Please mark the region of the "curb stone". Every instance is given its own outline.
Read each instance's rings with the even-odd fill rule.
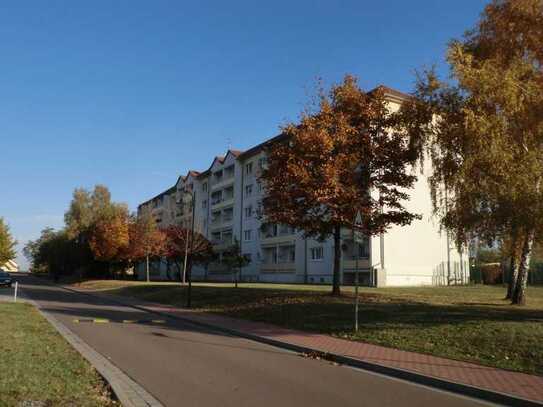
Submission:
[[[29,303],[34,306],[43,317],[58,331],[60,335],[90,363],[108,383],[120,403],[125,407],[164,407],[162,403],[155,398],[141,386],[112,363],[105,357],[96,351],[54,317],[45,311],[42,310],[36,302],[25,297],[22,301]]]
[[[517,407],[542,407],[543,403],[509,394],[473,386],[466,384],[424,375],[416,372],[395,367],[391,367],[339,354],[323,352],[317,349],[280,341],[233,329],[222,326],[200,321],[166,312],[156,310],[143,306],[132,304],[128,301],[124,301],[115,296],[86,292],[62,286],[58,286],[70,291],[112,301],[118,304],[162,316],[190,323],[194,325],[240,337],[302,354],[317,354],[322,355],[324,359],[331,360],[337,363],[422,385],[502,405]]]

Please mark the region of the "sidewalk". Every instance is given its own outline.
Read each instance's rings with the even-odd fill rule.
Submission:
[[[345,340],[322,334],[311,333],[288,329],[265,323],[255,322],[237,319],[146,302],[126,297],[122,297],[65,287],[67,289],[107,298],[134,307],[218,329],[237,335],[301,352],[321,352],[337,362],[367,369],[440,388],[509,405],[543,405],[543,377],[510,371],[427,355],[358,342]]]

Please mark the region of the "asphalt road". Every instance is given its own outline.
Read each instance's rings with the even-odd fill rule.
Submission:
[[[83,294],[75,293],[46,284],[38,278],[20,276],[20,294],[36,301],[42,309],[51,314],[140,384],[166,406],[211,406],[232,407],[257,406],[262,407],[317,406],[437,406],[441,407],[490,405],[483,402],[376,374],[319,360],[309,359],[277,348],[137,310]],[[74,322],[100,318],[109,319],[110,323]],[[140,322],[123,323],[123,319]],[[162,324],[152,320],[163,320]]]

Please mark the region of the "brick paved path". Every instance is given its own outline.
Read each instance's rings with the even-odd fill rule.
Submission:
[[[271,340],[313,349],[319,351],[352,358],[391,368],[400,369],[435,378],[489,390],[543,403],[543,377],[510,371],[454,360],[379,346],[360,342],[350,341],[321,334],[311,333],[288,329],[265,323],[255,322],[220,316],[212,314],[176,308],[123,297],[103,295],[126,304],[142,307],[155,312],[169,314],[198,323],[211,325]]]

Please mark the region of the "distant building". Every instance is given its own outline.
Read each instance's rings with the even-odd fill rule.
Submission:
[[[0,266],[0,270],[7,272],[17,272],[19,271],[19,267],[15,261],[11,260]]]
[[[301,232],[284,225],[265,224],[261,222],[263,186],[259,178],[266,163],[265,147],[271,142],[278,141],[285,136],[280,135],[245,151],[228,150],[225,155],[215,157],[208,169],[202,172],[189,171],[187,175],[178,177],[175,185],[139,206],[137,211],[150,210],[160,228],[174,224],[190,227],[192,223],[192,211],[190,207],[190,193],[195,195],[194,221],[195,229],[211,240],[219,260],[206,267],[194,267],[193,280],[230,281],[233,277],[221,259],[223,252],[237,239],[241,247],[241,252],[251,260],[249,265],[242,269],[241,281],[252,282],[302,283],[331,283],[333,267],[333,238],[322,242],[312,239],[304,239]],[[405,203],[408,210],[421,214],[422,218],[405,227],[394,226],[383,236],[368,237],[356,254],[350,230],[345,229],[342,234],[341,280],[344,285],[354,283],[355,262],[358,256],[360,283],[372,286],[399,286],[444,284],[444,279],[467,281],[467,256],[462,257],[447,241],[445,233],[441,233],[433,217],[427,170],[421,175],[410,193],[411,199]],[[151,266],[151,276],[155,279],[179,278],[179,270],[175,271],[165,262]],[[384,88],[391,110],[397,110],[407,95],[389,88]],[[136,270],[144,279],[144,267],[140,264]]]

